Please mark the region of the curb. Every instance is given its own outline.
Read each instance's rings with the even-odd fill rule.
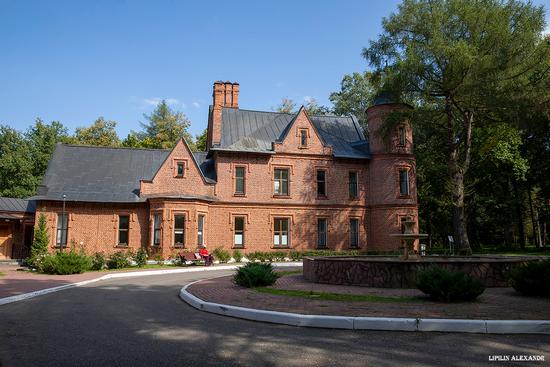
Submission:
[[[363,330],[408,331],[414,331],[425,332],[429,331],[467,333],[505,334],[550,334],[550,320],[489,320],[455,319],[408,318],[374,317],[333,316],[323,315],[312,315],[255,309],[216,303],[204,301],[187,291],[188,287],[199,281],[195,281],[184,286],[180,291],[180,298],[191,306],[199,310],[220,315],[234,317],[248,320],[295,326],[340,329]]]
[[[168,269],[144,271],[125,272],[117,273],[111,273],[92,279],[79,282],[66,284],[54,287],[8,297],[0,298],[0,306],[3,305],[20,301],[71,288],[82,286],[103,280],[121,278],[138,277],[152,275],[161,275],[183,273],[187,273],[222,270],[234,270],[243,265],[223,265],[221,266],[185,268],[181,269]],[[291,262],[287,263],[271,263],[275,267],[298,267],[302,266],[302,262]]]

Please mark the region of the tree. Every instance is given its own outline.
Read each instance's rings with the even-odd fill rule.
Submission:
[[[325,106],[319,105],[316,99],[312,98],[308,98],[304,107],[310,116],[323,115],[330,113],[330,109]],[[296,108],[296,103],[291,99],[284,97],[281,102],[278,106],[271,108],[276,112],[283,113],[294,114],[298,111]]]
[[[277,106],[271,108],[276,112],[282,113],[286,113],[290,114],[291,113],[295,113],[296,105],[296,104],[293,100],[286,97],[282,98],[281,103]]]
[[[103,117],[99,117],[90,127],[82,127],[76,128],[74,138],[76,143],[79,144],[101,146],[111,146],[115,147],[120,145],[120,140],[115,129],[117,122],[109,120],[107,122]]]
[[[375,95],[377,91],[377,86],[374,82],[372,73],[367,71],[362,73],[356,72],[350,75],[344,75],[340,87],[340,91],[331,93],[329,99],[334,105],[333,112],[338,115],[355,115],[362,127],[367,131],[367,119],[366,112],[367,108],[373,104]]]
[[[143,114],[147,122],[141,124],[144,131],[135,134],[140,141],[142,146],[147,148],[168,149],[174,146],[178,139],[184,138],[193,150],[194,144],[191,134],[187,131],[191,123],[182,112],[172,110],[164,99],[162,100],[150,115]]]
[[[25,134],[25,138],[28,143],[29,147],[28,153],[33,165],[33,175],[37,178],[39,183],[47,168],[47,166],[57,143],[67,143],[72,142],[71,138],[69,137],[67,128],[57,121],[53,121],[49,124],[45,123],[39,118],[37,118],[34,125],[29,128]]]
[[[201,134],[196,136],[195,145],[196,150],[199,151],[206,151],[207,149],[207,134],[208,130],[206,128]]]
[[[456,243],[461,252],[471,252],[466,226],[464,179],[470,165],[474,125],[488,124],[505,87],[524,81],[523,76],[534,72],[543,61],[548,50],[540,36],[544,26],[544,8],[513,0],[504,3],[497,0],[405,0],[399,7],[398,12],[383,20],[383,33],[363,51],[363,55],[383,78],[388,89],[405,91],[404,97],[412,103],[433,106],[440,114],[441,118],[434,122],[446,133],[448,180],[453,208],[453,225]]]
[[[7,126],[0,125],[0,196],[23,198],[33,195],[36,187],[41,177],[34,176],[34,168],[32,158],[29,154],[30,147],[21,134],[15,130]]]
[[[31,247],[30,260],[30,266],[37,266],[40,260],[40,257],[46,254],[48,250],[49,241],[49,237],[47,227],[47,219],[44,213],[42,211],[38,218],[38,224],[35,230],[34,237]]]

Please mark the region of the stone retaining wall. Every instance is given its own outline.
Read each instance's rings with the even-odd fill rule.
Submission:
[[[402,260],[398,258],[376,257],[354,257],[350,258],[328,257],[311,257],[303,259],[303,273],[305,279],[312,282],[330,284],[355,285],[382,288],[415,288],[418,273],[435,265],[454,271],[461,271],[483,281],[487,287],[509,287],[509,274],[512,269],[528,261],[536,261],[540,259],[535,257],[425,257],[419,260]]]

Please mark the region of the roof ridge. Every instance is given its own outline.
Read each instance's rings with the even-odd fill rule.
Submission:
[[[239,111],[255,112],[259,113],[278,114],[293,116],[299,111],[287,113],[287,112],[270,111],[266,111],[249,109],[236,108],[228,107],[222,107],[222,109],[232,110]],[[350,116],[342,115],[331,114],[319,115],[310,115],[308,114],[309,117],[335,117],[350,118]]]
[[[152,148],[127,147],[119,146],[120,147],[112,146],[101,146],[97,145],[79,144],[73,144],[59,143],[59,145],[68,147],[83,148],[109,149],[130,150],[152,151],[162,151],[167,152],[171,151],[170,149]]]

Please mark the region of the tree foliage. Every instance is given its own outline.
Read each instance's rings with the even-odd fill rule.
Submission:
[[[364,72],[362,73],[357,72],[344,75],[340,87],[340,91],[331,93],[329,99],[334,105],[333,112],[338,115],[354,115],[366,132],[367,128],[367,119],[366,112],[367,108],[373,104],[375,96],[378,90],[377,85],[371,72]]]
[[[450,189],[455,239],[461,251],[470,252],[470,247],[466,225],[465,196],[465,178],[471,163],[474,126],[489,126],[504,108],[509,106],[508,92],[520,85],[529,90],[543,78],[541,74],[548,65],[548,44],[540,39],[545,22],[543,8],[511,0],[505,3],[497,0],[406,0],[399,6],[398,11],[383,20],[383,33],[364,50],[363,54],[384,82],[384,90],[402,91],[405,99],[421,108],[426,106],[442,115],[433,121],[446,137],[448,184]]]
[[[306,103],[303,107],[304,107],[309,116],[325,115],[330,113],[331,111],[328,107],[320,105],[316,99],[312,98],[307,98]],[[298,112],[297,104],[291,99],[284,97],[279,105],[272,108],[275,112],[283,113],[294,114]]]
[[[172,110],[165,100],[162,100],[151,114],[143,114],[147,122],[141,123],[143,131],[134,134],[140,140],[140,146],[148,148],[168,149],[173,147],[177,140],[183,137],[194,151],[194,142],[192,137],[188,130],[190,122],[182,112]]]
[[[82,127],[76,128],[75,133],[74,140],[77,144],[101,146],[110,146],[115,147],[120,145],[120,140],[116,131],[117,122],[110,120],[106,120],[102,117],[98,117],[90,127]]]

